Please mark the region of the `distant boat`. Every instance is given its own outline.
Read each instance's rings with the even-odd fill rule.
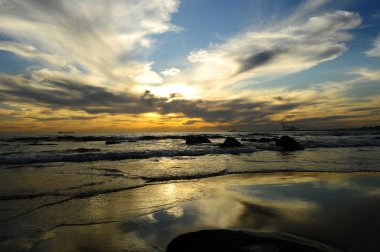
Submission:
[[[292,126],[286,126],[284,122],[284,120],[282,120],[282,125],[283,131],[298,131],[299,129],[299,128]]]
[[[74,134],[74,132],[71,132],[59,131],[58,134]]]

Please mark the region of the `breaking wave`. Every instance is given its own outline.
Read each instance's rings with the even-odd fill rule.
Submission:
[[[241,147],[237,148],[230,148],[198,149],[176,150],[152,150],[140,151],[118,152],[101,152],[73,153],[55,153],[57,154],[41,153],[35,154],[0,157],[0,164],[21,164],[40,163],[63,162],[85,162],[107,160],[115,160],[138,159],[143,159],[159,157],[195,156],[227,154],[234,154],[251,153],[255,151],[255,148],[249,147]]]

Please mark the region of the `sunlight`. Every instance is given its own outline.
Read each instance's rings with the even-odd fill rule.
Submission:
[[[150,86],[145,89],[150,90],[150,91],[158,96],[165,97],[170,97],[170,95],[175,94],[180,98],[191,99],[195,99],[200,96],[199,95],[199,89],[193,86],[190,86],[184,83],[169,83],[171,84],[167,84],[159,86]]]
[[[149,118],[161,118],[161,115],[157,113],[153,112],[148,112],[150,113],[146,113],[142,114],[144,117]]]
[[[166,185],[164,189],[164,194],[165,192],[166,196],[170,197],[174,197],[176,193],[176,185],[174,184],[169,184],[167,185]]]

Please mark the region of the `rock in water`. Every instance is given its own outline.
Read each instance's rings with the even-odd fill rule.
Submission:
[[[223,144],[220,145],[220,147],[225,148],[235,147],[239,147],[243,146],[239,141],[232,137],[227,137]]]
[[[186,139],[186,144],[189,145],[193,145],[205,143],[211,143],[211,141],[207,138],[203,136],[188,136]]]
[[[289,151],[302,150],[304,149],[299,142],[294,139],[294,138],[287,136],[283,136],[278,140],[276,140],[276,144],[277,146],[281,146],[283,150]]]

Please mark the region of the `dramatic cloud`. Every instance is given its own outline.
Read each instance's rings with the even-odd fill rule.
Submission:
[[[240,62],[241,66],[237,74],[248,71],[266,64],[268,64],[283,52],[283,50],[282,50],[276,49],[278,50],[270,50],[255,54]]]
[[[240,81],[249,80],[265,76],[270,78],[289,74],[311,68],[322,62],[335,59],[348,50],[344,42],[353,38],[347,31],[360,25],[361,17],[356,13],[345,11],[337,11],[301,19],[310,11],[304,10],[301,14],[284,21],[285,26],[277,26],[269,27],[262,31],[249,31],[238,35],[222,44],[217,45],[208,50],[201,50],[193,52],[188,56],[188,60],[193,64],[193,68],[189,72],[188,76],[189,82],[198,83],[202,85],[218,87],[227,86],[232,86]],[[310,9],[310,2],[302,8]]]
[[[89,73],[102,76],[109,81],[114,81],[113,85],[120,86],[122,81],[137,82],[158,82],[158,75],[151,70],[151,62],[144,62],[143,58],[136,60],[136,55],[150,48],[153,41],[150,35],[179,30],[175,26],[169,23],[171,14],[176,11],[179,3],[177,0],[157,0],[125,1],[121,0],[109,1],[93,0],[63,1],[29,0],[31,1],[16,0],[12,1],[2,0],[0,4],[0,34],[5,34],[10,40],[0,43],[0,50],[10,51],[22,57],[39,60],[49,64],[49,68],[58,68],[67,65],[78,67]]]
[[[75,79],[62,78],[58,77],[48,76],[42,81],[40,79],[36,85],[34,80],[24,76],[12,77],[7,77],[1,76],[0,83],[1,90],[0,99],[9,102],[28,103],[57,109],[64,108],[68,108],[74,110],[82,110],[91,113],[137,113],[135,114],[147,112],[151,110],[142,102],[138,98],[127,93],[121,93],[117,94],[106,89],[107,88],[93,86]]]
[[[36,60],[42,63],[44,63],[50,65],[61,67],[67,66],[68,64],[67,60],[62,57],[58,55],[54,55],[42,52],[33,46],[15,42],[4,41],[0,41],[0,50],[12,52],[17,55],[24,58],[32,60]]]
[[[150,60],[155,51],[156,41],[165,37],[157,35],[169,32],[187,32],[171,23],[171,17],[178,9],[180,0],[76,0],[61,1],[57,0],[0,0],[0,51],[8,51],[32,65],[21,73],[13,75],[0,74],[0,119],[8,123],[1,125],[0,130],[17,126],[22,130],[26,129],[25,123],[38,127],[42,125],[58,125],[67,120],[79,127],[88,120],[107,129],[109,125],[123,129],[130,127],[149,129],[153,127],[190,127],[228,128],[232,125],[247,130],[260,126],[277,125],[283,118],[295,125],[313,126],[313,122],[326,122],[326,126],[355,121],[372,122],[380,119],[372,114],[378,114],[380,95],[374,87],[380,79],[379,72],[365,67],[345,70],[349,77],[340,72],[341,81],[317,80],[313,83],[292,88],[286,83],[265,87],[265,84],[281,77],[312,68],[324,62],[336,59],[349,50],[345,43],[353,39],[350,31],[361,25],[362,19],[358,13],[340,10],[325,10],[328,0],[310,0],[302,2],[290,15],[259,26],[253,25],[245,27],[243,31],[203,49],[187,49],[182,60],[177,57],[172,66]],[[378,36],[366,55],[372,57],[380,56],[380,39]]]
[[[48,75],[43,81],[39,80],[38,85],[34,84],[35,80],[31,79],[26,76],[1,76],[0,83],[0,99],[7,102],[30,104],[45,107],[52,109],[68,109],[76,111],[83,111],[89,114],[98,114],[102,113],[131,115],[145,113],[155,113],[164,115],[173,114],[173,113],[182,115],[188,118],[201,118],[204,122],[235,123],[251,122],[256,119],[260,119],[264,120],[267,115],[275,113],[281,113],[306,104],[295,102],[288,102],[286,101],[282,104],[272,104],[271,101],[264,101],[254,102],[248,99],[214,100],[205,100],[201,99],[187,100],[180,97],[176,98],[174,94],[169,97],[157,97],[149,91],[139,96],[124,92],[122,93],[116,93],[106,89],[106,88],[93,86],[75,79],[57,78]],[[188,125],[198,122],[201,120],[193,121],[189,120]]]
[[[192,125],[202,123],[216,123],[216,125],[235,125],[242,129],[249,129],[253,126],[267,125],[285,119],[301,125],[317,121],[321,123],[323,121],[333,122],[357,119],[368,120],[368,116],[380,107],[379,100],[380,93],[367,95],[363,101],[349,95],[349,90],[360,85],[363,89],[365,84],[380,81],[380,72],[367,69],[357,69],[353,73],[359,77],[343,82],[328,82],[319,84],[308,90],[293,90],[279,89],[257,90],[247,94],[247,98],[210,100],[204,99],[189,100],[178,97],[174,94],[168,97],[158,97],[149,91],[139,95],[123,92],[116,93],[103,87],[96,87],[77,79],[57,78],[47,75],[42,82],[39,74],[39,85],[35,85],[35,76],[2,76],[0,80],[0,100],[7,103],[30,104],[55,110],[66,109],[74,111],[81,111],[88,113],[81,116],[51,116],[51,120],[45,116],[30,116],[22,115],[26,118],[33,118],[39,121],[56,121],[65,119],[80,120],[97,118],[96,114],[127,115],[135,115],[147,113],[153,113],[157,115],[177,115],[175,117],[194,118],[183,122],[183,125]],[[257,97],[253,102],[249,97]]]
[[[380,57],[380,35],[378,35],[376,39],[373,42],[373,48],[365,52],[365,54],[369,57]]]

